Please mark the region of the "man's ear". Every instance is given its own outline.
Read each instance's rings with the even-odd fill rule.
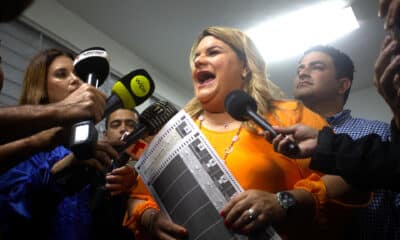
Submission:
[[[348,78],[343,78],[339,79],[339,86],[338,93],[341,95],[343,95],[347,90],[351,88],[351,84],[352,84],[351,80]]]

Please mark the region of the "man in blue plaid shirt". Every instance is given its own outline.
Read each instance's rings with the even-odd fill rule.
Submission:
[[[352,84],[354,69],[354,65],[350,57],[335,48],[328,46],[315,46],[305,52],[297,68],[297,72],[294,84],[294,96],[305,104],[310,109],[324,117],[336,133],[345,133],[356,139],[372,133],[380,135],[383,141],[388,141],[390,136],[390,125],[383,122],[352,117],[350,110],[344,108]],[[400,236],[400,224],[399,220],[400,214],[400,194],[386,190],[378,190],[374,192],[374,196],[368,208],[361,209],[359,217],[349,233],[354,237],[362,239],[398,239]],[[359,229],[354,226],[358,225]]]

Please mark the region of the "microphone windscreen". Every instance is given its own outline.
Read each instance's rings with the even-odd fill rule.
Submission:
[[[76,57],[73,64],[74,66],[74,70],[77,76],[81,78],[82,80],[86,80],[89,74],[95,74],[99,82],[99,87],[105,81],[109,73],[110,69],[109,61],[109,57],[105,49],[101,47],[93,47],[84,50]]]
[[[146,100],[153,94],[155,87],[154,83],[152,79],[148,73],[143,69],[138,69],[131,72],[115,83],[112,89],[112,93],[118,96],[121,100],[123,108],[132,109]]]
[[[230,92],[225,99],[224,104],[226,110],[231,116],[237,120],[242,121],[247,121],[249,118],[248,114],[248,110],[255,112],[257,111],[257,106],[255,100],[250,96],[248,94],[241,90],[235,90],[231,92]]]
[[[147,108],[140,114],[139,118],[139,122],[144,123],[142,124],[146,125],[147,131],[149,135],[153,135],[159,131],[178,111],[172,104],[166,101],[158,101]]]
[[[174,115],[178,112],[176,108],[170,103],[166,101],[159,101],[154,103],[148,107],[140,114],[138,124],[135,126],[135,130],[125,137],[124,141],[125,143],[121,148],[122,150],[127,148],[129,146],[134,143],[141,138],[147,136],[155,135]]]

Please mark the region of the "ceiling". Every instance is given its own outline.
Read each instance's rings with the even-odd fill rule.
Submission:
[[[230,0],[203,0],[199,1],[181,0],[158,1],[154,0],[119,0],[115,1],[103,0],[58,0],[62,5],[83,18],[90,24],[133,52],[155,67],[182,86],[192,92],[192,87],[188,61],[189,50],[195,38],[204,27],[214,25],[221,25],[239,28],[244,30],[267,18],[282,14],[288,11],[313,4],[321,0]],[[356,69],[353,91],[372,86],[373,65],[384,35],[383,24],[377,16],[378,0],[354,0],[350,2],[360,24],[360,28],[337,41],[329,44],[340,49],[350,55],[355,63]],[[290,96],[292,92],[292,83],[294,76],[296,64],[300,56],[295,57],[276,63],[267,63],[271,79],[276,83]],[[308,29],[313,26],[303,26]],[[292,41],[296,41],[295,35]]]

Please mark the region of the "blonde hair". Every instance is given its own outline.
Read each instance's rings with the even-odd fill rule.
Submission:
[[[72,54],[68,52],[62,50],[50,48],[42,51],[36,54],[31,60],[25,72],[24,79],[22,87],[21,96],[20,94],[19,104],[45,104],[49,103],[48,99],[47,86],[47,76],[48,70],[50,66],[55,59],[60,56],[66,56],[72,59],[74,59]]]
[[[283,93],[278,86],[273,83],[267,76],[266,67],[265,63],[252,40],[244,33],[237,29],[218,26],[214,26],[204,29],[202,32],[194,42],[190,54],[190,65],[193,70],[194,66],[194,54],[201,40],[207,36],[212,36],[224,42],[232,48],[237,55],[239,59],[243,61],[249,72],[245,78],[246,83],[245,84],[244,91],[254,98],[257,104],[259,114],[263,115],[272,110],[273,107],[271,103],[274,99],[283,97]],[[202,110],[200,102],[195,97],[188,102],[188,103],[185,107],[185,111],[190,115],[195,118],[201,114]]]

